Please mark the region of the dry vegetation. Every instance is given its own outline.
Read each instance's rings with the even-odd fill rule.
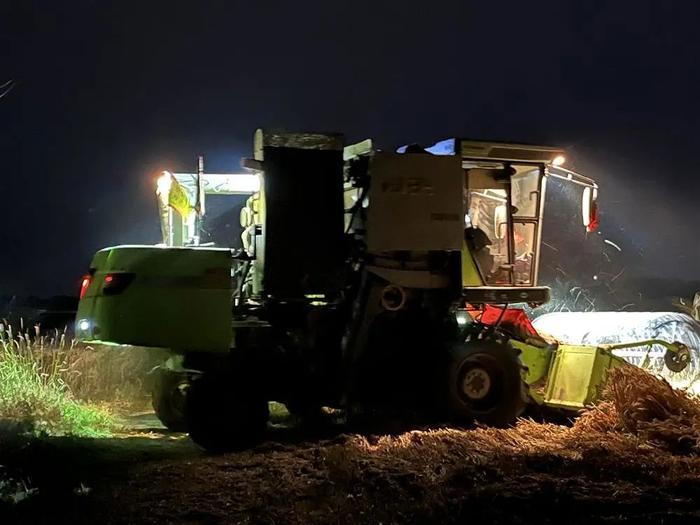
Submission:
[[[626,367],[612,370],[606,401],[584,413],[570,426],[524,420],[511,429],[480,428],[469,430],[447,429],[406,433],[396,437],[382,437],[373,443],[362,437],[353,438],[356,449],[403,458],[412,463],[438,464],[442,456],[456,456],[473,460],[502,455],[560,454],[576,460],[594,450],[603,450],[614,455],[625,456],[643,449],[648,461],[659,455],[664,463],[671,456],[696,458],[700,452],[700,401],[672,388],[666,381],[656,378],[637,368]],[[419,444],[420,454],[413,451]]]
[[[318,491],[327,496],[325,504],[334,509],[312,520],[319,523],[331,516],[343,516],[342,523],[382,521],[409,522],[459,522],[465,519],[524,523],[541,519],[525,516],[530,511],[535,517],[560,512],[574,522],[588,519],[587,513],[577,517],[574,507],[580,503],[587,509],[618,514],[623,510],[649,514],[669,512],[669,499],[677,506],[696,509],[694,488],[700,483],[700,402],[641,370],[630,367],[613,370],[606,401],[583,414],[570,426],[523,420],[511,429],[480,428],[465,430],[449,428],[408,432],[395,436],[345,436],[339,442],[315,449],[304,463],[287,451],[266,463],[292,492],[278,497],[295,503],[262,516],[263,520],[305,523],[309,497]],[[294,462],[280,468],[291,455]]]
[[[37,326],[31,332],[23,327],[16,331],[5,321],[0,326],[0,420],[11,421],[36,430],[52,433],[96,436],[108,434],[116,425],[114,416],[123,408],[147,407],[148,398],[144,382],[147,370],[154,365],[159,357],[150,352],[128,349],[92,347],[67,339],[65,332],[40,333]]]
[[[453,469],[465,464],[497,465],[505,458],[518,461],[529,458],[547,458],[545,464],[555,458],[559,461],[587,462],[587,470],[603,466],[616,469],[633,468],[640,474],[652,475],[662,481],[676,482],[686,475],[700,481],[700,400],[673,388],[665,381],[636,368],[626,367],[612,370],[606,401],[584,413],[570,426],[522,420],[512,429],[499,429],[482,427],[470,430],[446,429],[408,432],[397,436],[368,437],[351,436],[344,444],[329,448],[325,457],[328,467],[348,477],[363,477],[362,462],[368,459],[390,471],[400,466],[405,474],[411,473],[436,488]]]
[[[5,510],[20,522],[43,517],[43,509],[52,507],[65,522],[82,523],[306,523],[544,523],[565,521],[571,523],[685,522],[700,519],[696,501],[700,498],[700,401],[637,368],[628,367],[612,370],[605,401],[583,413],[571,426],[522,420],[514,428],[441,428],[416,430],[394,435],[339,435],[331,439],[271,433],[271,440],[248,452],[206,457],[187,441],[173,436],[134,435],[106,440],[51,440],[20,449],[2,462],[17,474],[16,480],[31,479],[37,490],[27,504],[6,506]],[[84,398],[95,402],[127,396],[127,388],[139,391],[134,372],[149,363],[127,364],[118,349],[90,349],[62,343],[43,341],[55,354],[35,360],[40,370],[53,370]],[[105,508],[120,509],[105,515]]]
[[[122,512],[110,518],[111,522],[182,523],[290,523],[294,524],[357,523],[594,523],[682,523],[700,519],[697,501],[700,496],[700,403],[644,372],[630,367],[614,371],[606,402],[584,413],[571,426],[523,420],[511,429],[478,428],[468,429],[445,428],[416,430],[395,435],[341,435],[329,440],[313,439],[298,443],[277,437],[251,451],[221,456],[203,456],[194,460],[165,458],[135,465],[123,473],[131,495],[117,498]]]

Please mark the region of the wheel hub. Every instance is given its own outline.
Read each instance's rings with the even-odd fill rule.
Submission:
[[[468,370],[464,376],[462,383],[462,390],[465,396],[473,400],[483,400],[488,394],[491,387],[491,378],[487,371],[478,367]]]

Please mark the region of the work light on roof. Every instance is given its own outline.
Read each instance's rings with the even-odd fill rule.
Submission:
[[[167,195],[172,187],[173,178],[171,173],[167,171],[163,171],[161,175],[157,180],[157,195]]]

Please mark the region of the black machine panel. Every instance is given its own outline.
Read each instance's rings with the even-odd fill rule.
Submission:
[[[296,299],[308,294],[333,294],[339,290],[344,261],[343,160],[342,145],[336,149],[327,147],[312,149],[274,145],[262,147],[264,170],[265,220],[264,230],[265,240],[263,286],[265,293],[279,299]]]

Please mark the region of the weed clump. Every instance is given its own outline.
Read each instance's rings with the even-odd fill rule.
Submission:
[[[14,334],[9,326],[0,322],[0,419],[14,423],[5,426],[43,433],[66,434],[87,437],[97,437],[108,436],[117,426],[114,416],[105,409],[79,400],[72,391],[67,381],[72,369],[64,339],[59,338],[54,344],[48,344],[37,336],[33,338],[27,332]]]

